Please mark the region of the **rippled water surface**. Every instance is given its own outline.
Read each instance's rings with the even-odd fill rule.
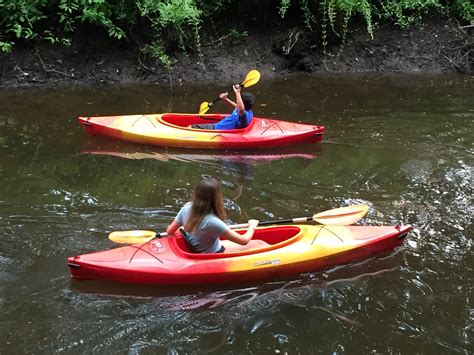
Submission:
[[[252,90],[257,96],[256,115],[326,125],[327,133],[323,144],[260,152],[213,152],[143,147],[88,137],[77,123],[76,116],[165,112],[195,112],[202,101],[210,101],[228,87],[211,84],[168,87],[150,86],[0,91],[0,311],[0,353],[216,353],[439,353],[472,354],[473,320],[472,192],[474,97],[473,78],[446,76],[370,76],[291,77],[286,80],[270,81],[263,78]],[[71,281],[65,260],[66,256],[115,247],[106,237],[111,230],[151,228],[162,232],[188,198],[194,185],[204,176],[213,176],[221,180],[231,223],[245,223],[250,217],[264,220],[304,216],[353,203],[368,203],[371,211],[361,224],[411,224],[414,228],[403,247],[387,255],[283,281],[228,287],[151,287]],[[226,111],[225,107],[217,105],[214,112]]]

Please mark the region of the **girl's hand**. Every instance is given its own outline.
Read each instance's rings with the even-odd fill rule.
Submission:
[[[256,229],[257,225],[258,227],[259,221],[260,220],[252,219],[248,221],[249,227],[247,228],[252,229]]]

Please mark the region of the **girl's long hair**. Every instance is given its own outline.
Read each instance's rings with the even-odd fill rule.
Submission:
[[[192,206],[190,215],[188,220],[185,224],[184,229],[189,232],[192,232],[202,221],[205,216],[210,213],[214,214],[222,220],[226,220],[227,216],[224,207],[223,199],[219,184],[216,179],[212,178],[201,180],[196,187],[192,199]]]

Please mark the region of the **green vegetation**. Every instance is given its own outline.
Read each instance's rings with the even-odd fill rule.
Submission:
[[[387,21],[393,22],[403,28],[415,23],[428,13],[437,13],[446,16],[456,16],[460,21],[470,24],[474,24],[474,6],[472,0],[277,0],[264,1],[264,5],[257,0],[242,0],[237,3],[230,0],[118,0],[111,1],[101,0],[0,0],[0,51],[7,52],[11,50],[15,42],[22,40],[42,40],[65,45],[70,44],[74,33],[85,24],[100,27],[112,38],[119,40],[131,40],[131,33],[146,33],[148,42],[143,44],[143,50],[160,60],[168,69],[171,63],[169,53],[176,50],[193,51],[201,56],[201,34],[203,23],[210,29],[216,23],[224,22],[227,32],[231,33],[236,31],[235,27],[244,32],[243,24],[253,20],[252,26],[270,21],[283,23],[296,19],[310,30],[320,30],[322,35],[322,45],[328,45],[330,31],[343,40],[349,28],[349,21],[354,18],[364,19],[368,33],[372,35],[378,25]],[[239,26],[231,26],[234,21]]]

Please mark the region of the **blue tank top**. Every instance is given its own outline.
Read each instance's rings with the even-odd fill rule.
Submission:
[[[186,231],[186,235],[188,242],[192,245],[196,252],[203,253],[214,253],[220,251],[222,247],[219,237],[229,228],[223,221],[213,214],[208,214],[203,219],[199,226],[192,232]],[[180,226],[184,226],[190,216],[192,204],[189,202],[182,207],[175,219]]]

